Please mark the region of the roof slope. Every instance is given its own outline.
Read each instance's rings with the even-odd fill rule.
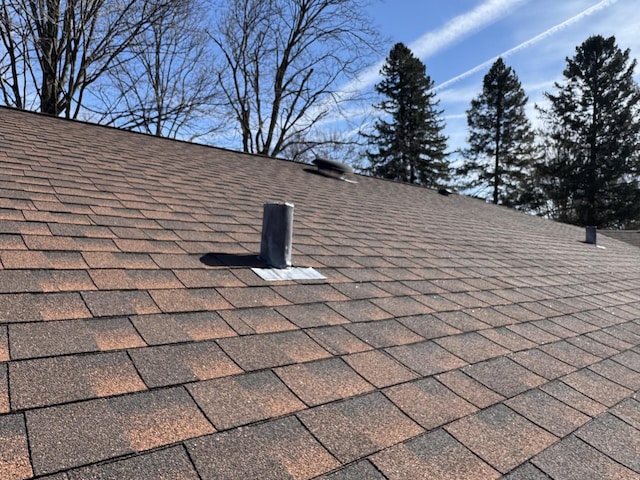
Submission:
[[[180,478],[406,479],[410,478],[493,479],[505,474],[509,479],[640,479],[640,249],[613,239],[602,237],[602,249],[583,243],[585,231],[455,195],[445,197],[430,190],[363,177],[353,184],[309,173],[306,165],[246,155],[0,108],[0,446],[0,478]],[[266,283],[249,269],[259,248],[263,202],[281,199],[295,203],[294,264],[317,268],[328,280]]]

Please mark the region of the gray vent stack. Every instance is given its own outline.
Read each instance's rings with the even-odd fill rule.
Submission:
[[[291,267],[292,263],[291,260],[293,229],[293,218],[294,204],[283,202],[268,202],[264,204],[262,234],[261,238],[260,259],[266,263],[271,267],[281,269]]]
[[[586,243],[589,244],[596,244],[596,230],[597,230],[595,226],[587,226],[586,229]]]

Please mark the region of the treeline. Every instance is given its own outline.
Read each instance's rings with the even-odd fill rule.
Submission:
[[[640,90],[633,78],[636,61],[630,58],[630,52],[619,48],[614,37],[592,36],[577,47],[574,57],[567,59],[562,82],[555,82],[553,91],[545,93],[545,105],[536,106],[542,127],[534,131],[525,111],[528,99],[514,70],[498,58],[484,78],[480,93],[472,101],[467,113],[468,132],[467,147],[460,152],[457,169],[451,167],[445,139],[442,134],[444,125],[430,78],[426,73],[425,66],[401,43],[393,47],[381,72],[384,78],[375,88],[385,99],[375,107],[385,114],[375,124],[373,131],[364,135],[370,144],[367,154],[370,163],[366,171],[376,176],[433,187],[454,186],[463,192],[484,191],[486,200],[570,223],[608,228],[634,228],[640,220],[640,189],[638,183],[640,160]]]
[[[382,42],[366,15],[366,0],[0,0],[0,94],[3,105],[69,118],[80,119],[161,136],[204,140],[213,132],[218,139],[227,136],[240,139],[235,146],[247,152],[271,156],[299,157],[312,148],[339,141],[331,136],[311,142],[307,136],[328,113],[353,100],[357,92],[338,92],[338,87],[350,81],[376,58]]]

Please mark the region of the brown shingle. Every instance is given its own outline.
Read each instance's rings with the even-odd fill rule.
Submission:
[[[112,462],[72,470],[68,472],[68,480],[99,479],[118,479],[147,478],[181,480],[197,480],[198,476],[183,446],[176,446]]]
[[[219,431],[250,423],[280,416],[305,408],[304,404],[292,394],[290,390],[282,383],[272,371],[264,371],[245,375],[216,379],[196,383],[186,386],[190,393],[208,418]]]
[[[298,329],[298,327],[290,322],[273,308],[247,308],[221,311],[220,314],[225,320],[238,334],[269,333]]]
[[[245,370],[255,370],[330,357],[331,355],[301,331],[285,332],[220,339],[218,343],[233,360]]]
[[[76,355],[12,362],[9,369],[11,382],[11,404],[14,409],[23,409],[93,398],[108,396],[143,390],[145,386],[126,354],[120,353],[103,353],[91,355]]]
[[[243,371],[226,356],[214,342],[193,343],[139,348],[129,350],[129,354],[146,385],[151,388],[200,380],[205,380],[239,373]]]
[[[315,304],[301,305],[291,305],[278,307],[277,311],[291,322],[300,328],[307,328],[343,324],[348,323],[348,320],[335,311],[330,308],[325,304],[320,303]]]
[[[436,376],[436,378],[450,389],[471,403],[480,408],[485,408],[503,400],[503,397],[480,383],[459,370],[454,370]]]
[[[573,436],[569,436],[549,448],[533,459],[534,464],[552,478],[560,478],[570,480],[596,479],[601,480],[633,480],[638,478],[638,474],[621,465],[599,451]]]
[[[72,404],[27,411],[27,424],[30,434],[30,443],[33,468],[37,475],[95,462],[117,456],[146,450],[214,432],[213,428],[184,389],[175,388],[140,393],[106,399],[91,400]]]
[[[430,430],[477,411],[478,409],[433,378],[427,378],[388,388],[383,393],[397,406],[425,429]]]
[[[215,312],[199,312],[197,313],[184,313],[134,316],[130,317],[134,326],[147,343],[152,345],[190,341],[210,340],[220,338],[236,336],[235,331]]]
[[[460,419],[444,428],[464,445],[501,472],[505,473],[538,454],[558,439],[503,405],[495,405],[470,416]]]
[[[112,319],[64,321],[48,322],[41,324],[32,323],[9,325],[11,359],[20,359],[85,352],[103,351],[136,347],[145,345],[127,318],[114,318]]]
[[[578,391],[599,402],[609,407],[611,407],[624,398],[630,396],[633,392],[626,388],[616,384],[596,373],[585,369],[570,374],[562,378],[562,381]]]
[[[160,311],[147,292],[143,291],[92,291],[88,292],[83,292],[82,296],[94,317],[110,316],[139,315],[159,313]]]
[[[382,351],[378,350],[373,350],[345,356],[343,359],[359,374],[372,384],[378,388],[386,387],[417,378],[418,376]]]
[[[399,444],[373,456],[371,461],[391,480],[402,480],[412,478],[431,478],[443,480],[490,480],[498,478],[500,474],[486,463],[476,456],[450,435],[442,430],[437,430],[404,443]]]
[[[218,310],[231,308],[231,306],[215,289],[209,288],[204,288],[200,289],[167,289],[155,290],[148,292],[160,309],[165,313],[196,311]]]
[[[367,395],[310,409],[297,415],[305,425],[322,444],[343,463],[362,457],[422,433],[423,429],[412,421],[382,395],[378,392]]]
[[[54,320],[89,318],[91,315],[82,298],[78,293],[58,293],[36,294],[27,293],[25,294],[0,294],[0,321],[5,323],[25,321]]]
[[[470,363],[474,363],[478,362],[509,353],[509,351],[475,332],[453,335],[434,340],[435,342],[460,358]]]
[[[99,290],[120,290],[137,289],[141,290],[154,289],[182,288],[182,284],[178,280],[171,271],[164,270],[110,269],[90,270],[91,278]]]
[[[0,444],[3,446],[0,450],[0,478],[13,479],[28,478],[33,475],[27,443],[27,436],[25,428],[24,417],[21,415],[5,415],[0,417]]]
[[[373,348],[359,339],[341,326],[330,326],[325,327],[310,329],[306,331],[308,335],[324,348],[334,355],[341,355],[366,351]]]
[[[451,354],[438,345],[431,341],[390,348],[386,351],[403,364],[414,371],[424,376],[432,375],[464,366],[467,363]]]
[[[336,468],[339,464],[295,418],[288,417],[281,419],[196,439],[186,442],[188,452],[202,478],[223,478],[231,476],[238,478],[262,478],[285,479],[291,478],[295,480],[308,479]]]
[[[546,381],[543,378],[527,370],[513,361],[505,357],[500,357],[465,367],[463,371],[486,386],[503,396],[510,397],[534,387],[541,385]]]
[[[292,365],[278,368],[274,370],[283,382],[300,398],[308,405],[313,406],[371,391],[373,387],[363,379],[343,361],[338,358],[333,358],[309,363]]]
[[[382,321],[362,322],[348,325],[344,327],[365,342],[376,348],[382,348],[418,342],[425,339],[413,332],[397,321],[393,320],[380,320]]]

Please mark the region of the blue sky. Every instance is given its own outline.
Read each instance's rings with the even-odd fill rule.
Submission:
[[[543,101],[543,92],[552,90],[554,81],[561,80],[567,57],[574,56],[576,46],[592,35],[615,36],[621,49],[630,48],[632,58],[640,58],[640,2],[635,0],[375,0],[370,13],[383,35],[389,39],[389,50],[395,42],[404,42],[425,63],[428,73],[434,81],[444,112],[451,149],[463,147],[466,135],[466,111],[472,98],[480,92],[482,79],[497,56],[503,56],[506,64],[514,68],[529,98],[529,117],[535,123],[534,103]],[[361,76],[361,88],[371,88],[379,79],[379,65],[375,65]],[[636,82],[640,78],[637,68]]]

